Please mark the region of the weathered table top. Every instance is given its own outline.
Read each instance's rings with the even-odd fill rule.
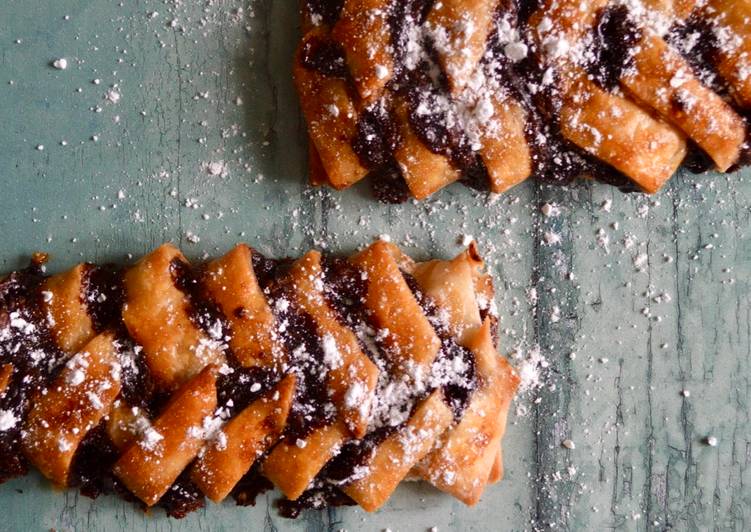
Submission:
[[[424,203],[390,207],[373,202],[365,185],[343,193],[310,189],[305,182],[305,141],[288,65],[298,36],[295,0],[142,0],[137,2],[50,0],[7,2],[0,9],[0,217],[2,271],[20,266],[35,249],[51,252],[55,270],[82,260],[124,260],[166,241],[178,242],[190,257],[221,253],[240,240],[280,257],[315,247],[347,252],[385,233],[419,257],[455,254],[464,235],[476,236],[498,280],[498,303],[503,316],[503,349],[525,368],[527,389],[516,403],[505,442],[506,481],[489,489],[478,508],[470,509],[422,484],[403,485],[385,509],[373,516],[356,509],[310,512],[296,522],[283,519],[262,499],[254,509],[212,505],[178,523],[157,511],[148,516],[112,496],[92,502],[74,492],[58,493],[36,475],[0,487],[0,529],[162,530],[180,526],[186,529],[311,530],[427,530],[621,529],[742,530],[751,528],[751,427],[749,423],[751,332],[748,297],[751,268],[751,181],[748,173],[729,176],[678,175],[664,192],[654,197],[628,196],[591,182],[561,190],[527,183],[502,198],[489,198],[455,186]],[[560,215],[546,217],[539,213],[544,203],[560,206]],[[65,71],[50,66],[58,57],[69,60]],[[561,446],[569,438],[576,448]]]

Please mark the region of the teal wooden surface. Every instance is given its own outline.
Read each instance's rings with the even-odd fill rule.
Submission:
[[[729,176],[679,176],[657,197],[626,196],[599,184],[585,183],[563,190],[527,183],[502,198],[491,198],[454,186],[424,203],[390,207],[373,202],[365,185],[343,193],[310,189],[305,182],[305,140],[291,80],[290,61],[298,34],[295,0],[33,1],[1,0],[0,9],[0,265],[4,271],[20,266],[34,250],[49,251],[56,271],[81,260],[127,260],[164,241],[178,242],[191,258],[220,254],[241,239],[279,257],[314,247],[345,253],[385,233],[418,257],[455,254],[464,235],[476,236],[498,281],[498,304],[503,316],[502,348],[520,363],[538,346],[548,365],[539,388],[524,393],[515,405],[504,447],[506,480],[490,489],[473,510],[419,483],[402,485],[385,509],[373,516],[352,508],[308,513],[295,522],[277,517],[268,494],[253,509],[213,504],[181,521],[168,520],[159,510],[147,515],[111,496],[92,502],[73,491],[58,493],[35,474],[0,487],[0,530],[383,530],[585,530],[745,530],[751,527],[751,427],[749,423],[751,332],[748,297],[751,268],[751,183],[748,172]],[[545,202],[561,206],[560,216],[544,217],[539,211]],[[546,244],[545,232],[560,234],[561,243]],[[50,62],[65,57],[69,68],[56,70]],[[105,97],[111,88],[121,96],[116,103]],[[717,437],[717,447],[704,443],[709,435]],[[567,438],[576,444],[572,450],[560,445]]]

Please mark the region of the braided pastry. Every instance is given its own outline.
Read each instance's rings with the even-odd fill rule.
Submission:
[[[730,171],[749,162],[751,151],[747,118],[751,105],[751,1],[739,0],[303,0],[303,36],[293,67],[302,110],[308,124],[311,182],[345,189],[370,174],[376,196],[385,201],[402,202],[410,195],[420,200],[456,180],[476,188],[501,193],[532,176],[551,183],[564,184],[583,174],[625,189],[656,193],[685,160],[688,169]]]
[[[270,260],[243,244],[220,258],[194,268],[175,247],[165,244],[129,268],[82,264],[62,274],[46,276],[44,256],[35,256],[29,268],[12,273],[0,282],[0,482],[25,474],[30,463],[58,486],[77,486],[89,497],[112,491],[148,507],[159,504],[177,518],[203,505],[204,495],[216,503],[231,495],[241,504],[251,504],[256,494],[275,485],[286,497],[279,504],[283,515],[296,516],[303,508],[356,503],[371,512],[383,505],[400,482],[408,476],[420,478],[471,505],[502,475],[501,446],[509,405],[518,384],[518,376],[497,352],[493,286],[474,244],[453,260],[416,263],[393,245],[380,240],[347,260],[310,252],[297,260]]]

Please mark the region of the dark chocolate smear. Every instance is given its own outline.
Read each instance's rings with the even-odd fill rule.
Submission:
[[[233,489],[231,495],[238,506],[254,506],[258,496],[274,488],[273,484],[261,474],[261,464],[263,459],[259,458]]]
[[[316,429],[330,424],[336,416],[336,409],[329,399],[326,375],[328,371],[324,363],[324,356],[319,333],[315,320],[307,313],[295,305],[294,300],[286,287],[276,284],[271,289],[270,303],[275,312],[282,338],[292,366],[297,377],[295,393],[283,435],[285,439],[294,442],[298,439],[303,439]]]
[[[98,426],[88,432],[76,451],[71,468],[71,485],[79,487],[80,491],[84,496],[95,499],[102,493],[110,493],[113,489],[113,478],[111,470],[120,453],[111,440],[107,432],[107,421],[103,419]]]
[[[43,268],[44,258],[32,261],[29,267],[12,273],[0,282],[0,329],[3,333],[0,337],[0,366],[11,363],[13,370],[9,384],[0,398],[0,410],[10,412],[18,420],[13,427],[0,432],[0,483],[28,472],[27,462],[21,450],[21,433],[22,421],[28,412],[32,395],[45,386],[54,376],[66,358],[55,342],[48,327],[42,306],[41,284],[45,278]]]
[[[377,200],[383,203],[392,204],[398,204],[406,202],[410,196],[410,189],[395,161],[369,173],[369,177],[373,193]]]
[[[87,263],[85,274],[83,278],[83,295],[94,329],[98,333],[115,326],[122,321],[121,312],[125,296],[121,269],[111,265],[97,266]]]
[[[169,516],[177,519],[181,519],[190,513],[204,507],[205,503],[205,499],[203,494],[199,488],[190,480],[190,475],[191,467],[189,466],[178,478],[175,482],[162,497],[158,504],[166,511]]]
[[[368,107],[360,113],[354,138],[352,142],[352,147],[363,166],[369,169],[377,168],[389,163],[399,142],[398,128],[390,113],[383,102],[379,102]]]
[[[229,326],[223,313],[204,291],[202,283],[203,270],[192,267],[177,256],[170,264],[170,269],[175,286],[187,296],[190,302],[188,313],[193,323],[214,341],[221,341],[229,336]]]
[[[321,22],[326,25],[333,26],[339,18],[344,2],[344,0],[304,0],[308,11],[311,15],[321,17]]]
[[[344,78],[348,78],[348,72],[346,64],[344,50],[336,42],[315,37],[306,42],[303,48],[301,56],[301,64],[307,69],[316,71],[326,76]]]
[[[322,484],[304,492],[299,498],[294,501],[285,498],[278,501],[278,509],[281,516],[288,518],[297,518],[304,510],[311,509],[320,509],[332,507],[347,506],[355,506],[356,502],[336,487],[328,484]]]
[[[598,20],[593,33],[592,53],[594,58],[587,66],[587,70],[592,76],[594,81],[606,90],[611,91],[619,86],[619,80],[632,64],[633,60],[633,50],[641,36],[641,32],[631,18],[628,7],[624,5],[605,7],[598,15]]]

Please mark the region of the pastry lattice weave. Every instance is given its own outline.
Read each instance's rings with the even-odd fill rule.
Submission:
[[[737,0],[303,0],[303,36],[294,65],[296,83],[310,138],[310,180],[345,189],[369,174],[377,196],[386,201],[404,201],[410,194],[419,200],[457,180],[476,188],[500,193],[532,176],[548,182],[565,184],[582,174],[628,189],[656,193],[683,163],[694,172],[714,168],[725,173],[749,162],[748,114],[751,109],[751,1]]]
[[[415,263],[390,244],[380,241],[346,260],[311,252],[297,260],[271,260],[242,244],[215,261],[194,268],[174,246],[164,245],[127,269],[82,264],[65,273],[45,276],[44,257],[37,257],[29,268],[10,274],[0,284],[0,482],[25,473],[29,462],[59,486],[79,486],[85,495],[111,490],[149,506],[159,504],[178,517],[202,505],[204,496],[218,502],[231,494],[240,504],[252,503],[256,494],[274,484],[283,492],[282,513],[293,516],[303,508],[357,503],[370,512],[380,507],[407,475],[422,478],[469,504],[477,502],[486,486],[502,477],[501,446],[508,408],[519,378],[496,350],[492,283],[474,246],[452,260]]]

